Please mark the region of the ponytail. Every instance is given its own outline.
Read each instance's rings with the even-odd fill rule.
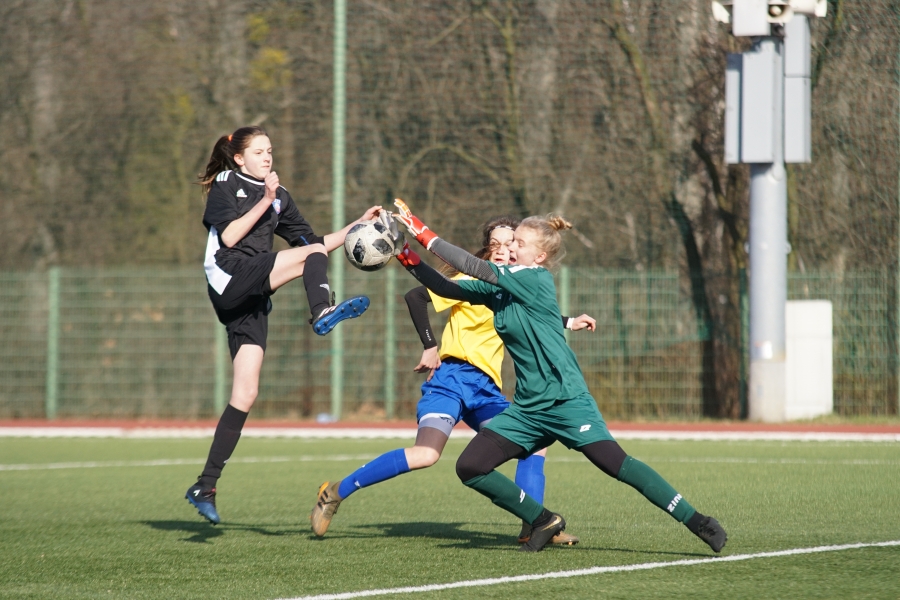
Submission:
[[[233,134],[220,137],[214,145],[210,158],[204,171],[198,175],[198,183],[203,187],[204,193],[208,193],[217,175],[223,171],[230,170],[237,170],[238,166],[234,161],[234,155],[243,153],[255,137],[261,135],[268,135],[262,127],[256,126],[248,126],[237,129]]]

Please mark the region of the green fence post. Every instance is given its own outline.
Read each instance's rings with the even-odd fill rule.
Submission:
[[[344,193],[345,189],[345,123],[346,101],[345,75],[346,71],[346,0],[334,0],[334,23],[333,108],[332,221],[333,232],[345,227]],[[340,327],[330,333],[331,343],[331,415],[334,420],[340,420],[342,409],[343,383],[343,335]],[[338,260],[331,263],[332,268],[331,287],[339,301],[344,299],[344,260]]]
[[[396,337],[394,315],[396,288],[396,269],[389,267],[386,272],[385,291],[385,317],[384,354],[385,358],[384,381],[384,393],[386,417],[393,419],[396,399],[395,381]]]
[[[560,272],[560,309],[563,316],[572,316],[570,313],[570,297],[571,293],[570,288],[570,271],[568,266],[562,266]],[[567,343],[569,343],[571,331],[567,329],[563,331]]]
[[[47,342],[47,356],[45,392],[45,415],[47,419],[55,419],[57,415],[58,403],[59,336],[60,267],[54,266],[49,269],[48,276],[48,319]]]
[[[215,371],[214,394],[214,409],[216,418],[223,413],[228,399],[227,392],[228,368],[228,359],[229,353],[227,339],[227,333],[224,327],[216,320],[215,337]]]

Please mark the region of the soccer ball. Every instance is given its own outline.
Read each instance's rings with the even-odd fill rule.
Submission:
[[[349,262],[355,267],[364,271],[373,271],[383,268],[396,253],[395,239],[389,230],[381,220],[376,219],[356,224],[349,231],[345,238],[344,245],[345,254]]]

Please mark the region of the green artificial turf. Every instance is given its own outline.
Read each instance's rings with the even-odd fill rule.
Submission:
[[[307,518],[322,480],[341,478],[374,456],[402,445],[400,440],[242,440],[219,485],[218,508],[224,523],[214,527],[204,521],[182,497],[202,467],[210,440],[0,439],[0,598],[287,598],[580,569],[712,558],[708,547],[632,489],[603,475],[578,454],[552,446],[546,465],[548,508],[562,513],[581,544],[531,555],[515,552],[519,522],[458,482],[453,467],[465,441],[451,441],[438,465],[360,491],[343,503],[325,539],[312,537]],[[717,517],[729,533],[724,556],[831,545],[900,540],[900,443],[625,441],[624,449],[654,467],[700,511]],[[600,574],[445,590],[402,596],[409,598],[518,598],[540,596],[562,598],[897,598],[900,594],[900,547],[895,546]],[[512,477],[514,463],[501,468]]]

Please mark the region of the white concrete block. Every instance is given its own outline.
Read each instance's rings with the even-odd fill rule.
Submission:
[[[785,316],[786,352],[786,390],[784,418],[788,420],[807,419],[833,413],[833,327],[831,302],[822,300],[787,301]]]

